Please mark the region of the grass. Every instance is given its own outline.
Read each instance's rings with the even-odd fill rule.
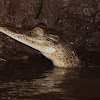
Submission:
[[[39,0],[39,2],[37,10],[37,19],[39,15],[42,7],[43,0]]]

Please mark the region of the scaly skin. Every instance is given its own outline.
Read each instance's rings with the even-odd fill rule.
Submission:
[[[0,32],[1,32],[16,40],[33,48],[40,51],[42,54],[52,61],[55,66],[59,67],[63,67],[65,68],[78,66],[80,63],[80,61],[75,53],[68,44],[64,44],[58,35],[54,35],[45,33],[43,29],[39,27],[34,28],[33,30],[29,31],[24,34],[19,34],[15,32],[13,32],[9,30],[5,27],[0,27]]]

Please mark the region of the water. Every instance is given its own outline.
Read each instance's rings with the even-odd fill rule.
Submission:
[[[6,66],[0,70],[0,100],[93,100],[100,99],[100,67],[94,64],[88,64],[88,66],[85,66],[81,68],[75,68],[63,69],[54,67],[51,62],[48,61],[50,60],[45,60],[43,57],[44,60],[41,59],[42,62],[31,62],[31,61],[25,64],[23,63],[12,63],[6,64]]]

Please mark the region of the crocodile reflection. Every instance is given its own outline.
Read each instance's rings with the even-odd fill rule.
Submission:
[[[68,70],[61,68],[55,67],[53,70],[43,74],[43,76],[46,78],[36,79],[34,80],[33,84],[31,84],[33,88],[34,86],[34,93],[37,94],[45,93],[54,92],[58,92],[56,93],[60,92],[64,92],[64,89],[60,88],[59,87],[59,86],[63,81],[65,77],[69,72],[70,74],[70,70]]]
[[[35,27],[33,30],[25,32],[26,33],[20,34],[22,33],[16,34],[18,33],[9,30],[5,27],[0,27],[0,32],[1,32],[20,42],[29,46],[37,50],[38,50],[45,56],[52,61],[55,66],[60,67],[66,67],[64,68],[72,67],[76,66],[80,64],[80,60],[78,58],[76,54],[72,49],[69,44],[66,38],[65,40],[63,35],[63,38],[59,37],[55,32],[55,34],[49,33],[51,34],[48,34],[44,31],[46,30],[40,27]]]
[[[11,96],[15,96],[16,98],[16,95],[20,96],[24,95],[22,96],[29,96],[43,94],[56,92],[54,93],[61,93],[65,92],[64,88],[61,88],[60,85],[62,85],[63,81],[67,78],[65,77],[69,77],[69,74],[71,78],[72,77],[74,76],[74,78],[77,72],[75,68],[75,71],[74,68],[67,68],[69,69],[55,67],[55,68],[46,72],[44,72],[41,76],[43,77],[39,78],[33,79],[29,81],[30,80],[17,79],[17,80],[5,83],[0,83],[0,87],[2,88],[9,87],[8,91],[6,93],[7,93]],[[5,94],[5,92],[3,93]]]

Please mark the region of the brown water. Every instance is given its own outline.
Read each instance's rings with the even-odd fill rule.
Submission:
[[[2,67],[0,70],[0,100],[95,100],[100,99],[100,66],[95,64],[89,63],[84,65],[86,66],[79,68],[62,69],[54,67],[51,62],[43,57],[36,57],[40,59],[34,62],[33,63],[34,59],[26,63],[19,63],[17,62],[7,63],[5,67]]]

